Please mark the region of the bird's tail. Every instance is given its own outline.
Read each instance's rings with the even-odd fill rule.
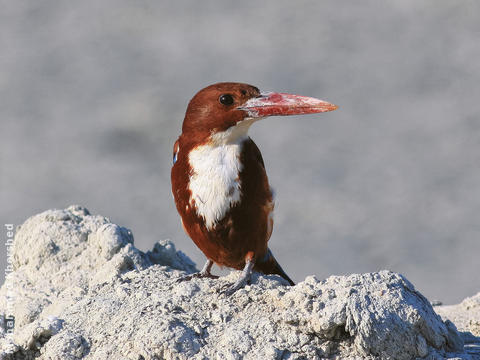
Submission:
[[[279,275],[287,281],[288,281],[291,286],[295,285],[295,284],[284,271],[273,255],[270,249],[267,249],[267,252],[263,258],[257,259],[255,263],[254,270],[259,271],[265,274],[275,274]]]

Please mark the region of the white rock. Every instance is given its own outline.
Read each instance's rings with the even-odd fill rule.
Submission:
[[[473,354],[476,359],[480,359],[480,292],[473,296],[465,299],[461,303],[456,305],[440,306],[434,308],[437,313],[442,316],[442,318],[446,320],[446,325],[451,327],[454,323],[461,332],[461,335],[465,343],[465,347],[469,354]]]
[[[425,298],[403,276],[387,271],[346,276],[333,276],[321,281],[312,275],[293,287],[287,286],[279,277],[254,274],[252,284],[228,297],[218,294],[219,289],[239,276],[238,271],[220,279],[194,279],[188,282],[176,282],[181,275],[195,271],[192,261],[168,240],[158,242],[152,251],[144,254],[133,246],[133,237],[130,231],[110,222],[107,218],[89,215],[86,209],[77,206],[62,210],[50,210],[28,219],[16,234],[14,247],[15,269],[0,290],[0,311],[3,316],[15,315],[16,322],[13,337],[2,332],[0,358],[11,359],[36,356],[40,359],[303,359],[343,358],[388,359],[410,359],[429,356],[433,358],[472,358],[464,349],[465,334],[459,334],[452,322],[443,322]],[[7,298],[7,287],[16,289],[14,300]]]

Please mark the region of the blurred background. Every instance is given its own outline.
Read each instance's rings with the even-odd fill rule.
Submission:
[[[91,1],[72,2],[50,1],[2,1],[0,16],[0,140],[1,222],[19,225],[28,217],[44,210],[78,204],[133,230],[137,247],[148,251],[158,239],[170,238],[201,267],[206,259],[183,232],[171,195],[170,174],[173,144],[179,134],[188,100],[201,88],[219,81],[249,82],[263,90],[287,92],[318,97],[341,106],[336,112],[299,117],[271,118],[254,125],[249,133],[262,151],[271,183],[277,192],[275,228],[269,245],[288,274],[298,282],[311,273],[322,279],[333,274],[359,273],[388,269],[402,273],[428,298],[453,304],[479,291],[480,213],[480,2],[470,1],[294,1]],[[1,243],[2,270],[7,250]]]

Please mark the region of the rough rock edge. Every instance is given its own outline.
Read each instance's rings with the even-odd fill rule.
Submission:
[[[480,292],[473,296],[466,298],[459,305],[437,306],[434,309],[443,319],[451,321],[457,326],[460,331],[465,344],[466,351],[476,358],[480,359]]]
[[[2,317],[15,315],[15,330],[13,336],[2,332],[0,340],[0,359],[38,358],[43,359],[151,359],[260,358],[264,359],[377,358],[411,359],[417,357],[444,358],[473,358],[464,351],[463,340],[473,335],[460,334],[451,321],[443,322],[426,299],[403,276],[388,271],[350,276],[332,276],[321,282],[312,275],[294,287],[287,286],[280,277],[255,274],[253,284],[229,297],[219,296],[218,289],[238,276],[235,272],[219,280],[201,279],[178,283],[177,279],[183,274],[196,271],[194,264],[186,255],[176,250],[174,244],[167,240],[156,243],[152,251],[144,253],[135,248],[131,231],[111,223],[106,217],[90,215],[87,209],[78,206],[72,206],[64,210],[49,210],[30,218],[17,230],[13,252],[14,270],[0,290],[0,306]]]

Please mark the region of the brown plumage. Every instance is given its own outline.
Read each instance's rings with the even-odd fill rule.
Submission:
[[[335,110],[335,106],[317,99],[277,93],[262,94],[255,86],[237,83],[220,83],[208,87],[197,93],[188,105],[181,134],[174,146],[174,163],[171,174],[173,195],[185,231],[208,258],[206,265],[197,276],[212,276],[210,270],[213,262],[219,265],[243,270],[242,277],[225,292],[232,293],[249,281],[252,269],[268,274],[279,274],[293,286],[293,281],[287,276],[273,256],[267,245],[273,226],[273,211],[274,203],[261,153],[256,145],[247,135],[248,128],[255,121],[270,115],[285,115],[321,112]]]

